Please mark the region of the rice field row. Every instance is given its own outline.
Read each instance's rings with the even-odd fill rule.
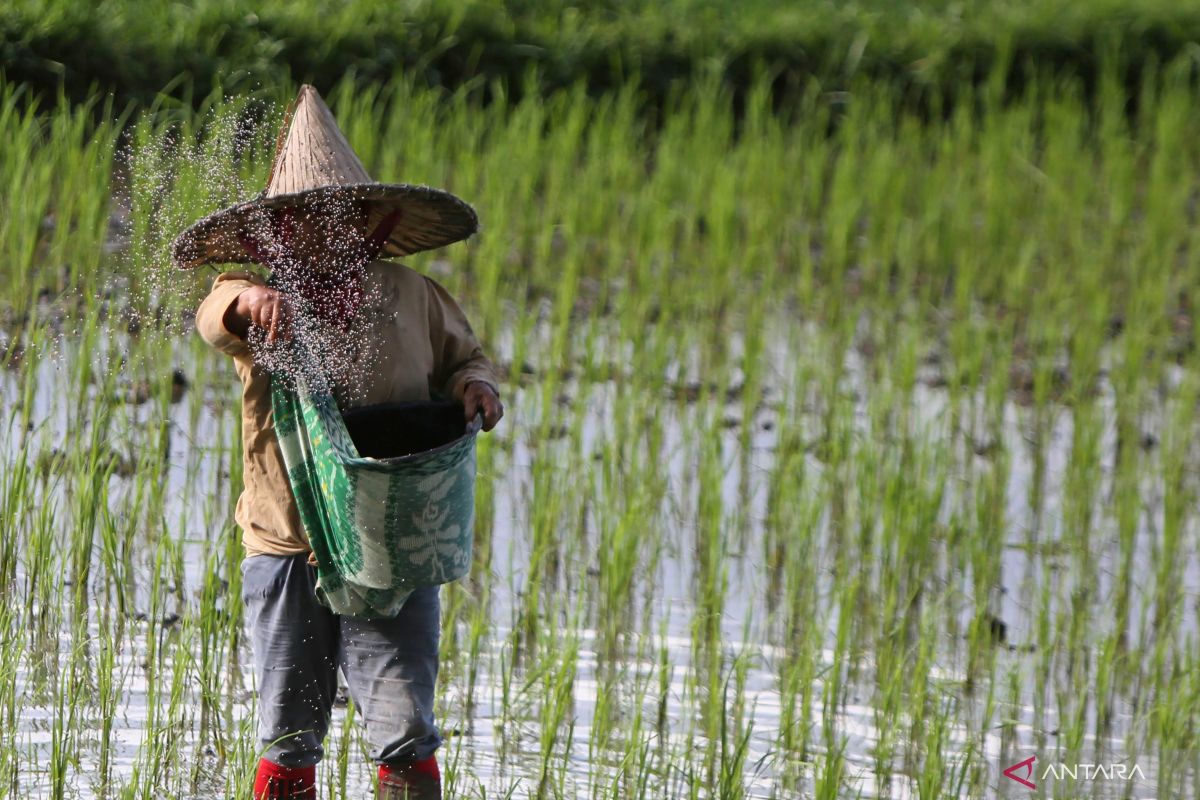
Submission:
[[[911,117],[887,88],[864,83],[834,97],[815,89],[781,112],[760,84],[737,115],[721,84],[698,82],[650,125],[632,88],[590,99],[581,89],[482,105],[468,92],[433,92],[405,83],[328,97],[347,135],[375,178],[445,186],[477,207],[484,230],[468,243],[408,260],[454,292],[505,374],[506,420],[480,443],[475,562],[469,579],[445,588],[439,720],[451,736],[442,757],[449,796],[577,798],[992,797],[1018,789],[1000,770],[1036,753],[1040,794],[1057,797],[1182,797],[1197,792],[1200,684],[1196,309],[1200,103],[1183,67],[1146,72],[1135,112],[1115,76],[1091,104],[1080,85],[1059,79],[1027,86],[1016,102],[998,77],[940,121]],[[214,275],[173,272],[164,247],[185,223],[262,187],[280,110],[253,99],[213,99],[199,113],[162,106],[121,119],[100,104],[25,109],[15,86],[0,87],[0,354],[4,422],[0,427],[0,794],[43,798],[244,797],[257,755],[239,595],[241,549],[232,516],[240,481],[238,390],[232,370],[190,330],[190,313]],[[363,797],[371,777],[349,705],[338,713],[320,780],[324,797]],[[1137,764],[1142,778],[1042,778],[1041,764]]]

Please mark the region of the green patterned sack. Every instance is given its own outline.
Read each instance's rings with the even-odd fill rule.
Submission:
[[[318,565],[317,597],[336,613],[370,618],[395,617],[413,589],[454,581],[468,572],[472,552],[476,433],[480,430],[478,417],[458,438],[436,448],[400,457],[379,459],[361,456],[351,437],[333,395],[316,379],[288,381],[273,373],[271,383],[274,425],[302,520]]]

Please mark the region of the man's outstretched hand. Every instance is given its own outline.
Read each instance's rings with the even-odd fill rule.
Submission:
[[[501,418],[504,412],[502,404],[497,394],[488,384],[477,381],[471,381],[465,388],[463,400],[466,420],[471,421],[477,413],[483,414],[483,431],[491,431]]]
[[[271,343],[277,339],[287,339],[291,336],[290,326],[295,313],[290,300],[276,289],[260,286],[253,286],[240,293],[238,297],[227,309],[224,318],[224,323],[228,329],[243,339],[247,337],[250,325],[258,326],[266,332],[266,340]]]

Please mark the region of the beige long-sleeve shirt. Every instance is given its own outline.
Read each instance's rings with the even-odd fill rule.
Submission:
[[[367,349],[359,359],[365,365],[361,388],[345,406],[429,400],[434,393],[461,400],[467,383],[480,380],[499,392],[496,371],[481,349],[466,318],[454,299],[436,282],[398,263],[377,261],[367,265],[364,285],[368,301],[363,310],[369,321]],[[225,312],[244,290],[266,282],[253,272],[231,271],[217,276],[210,292],[197,309],[196,326],[201,337],[216,349],[231,356],[242,385],[244,488],[234,510],[247,554],[292,554],[310,552],[273,426],[269,373],[256,363],[248,343],[224,325]]]

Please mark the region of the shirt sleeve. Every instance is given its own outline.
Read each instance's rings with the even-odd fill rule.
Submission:
[[[435,360],[432,387],[448,397],[461,401],[468,383],[478,381],[486,384],[499,395],[499,381],[494,365],[484,354],[464,313],[448,292],[434,280],[426,277],[430,339]]]
[[[224,321],[225,312],[243,291],[256,285],[265,285],[264,281],[258,276],[246,271],[229,271],[215,277],[211,291],[201,303],[197,310],[195,320],[196,328],[201,337],[211,346],[221,352],[234,357],[245,355],[249,349],[245,340],[226,327]]]

